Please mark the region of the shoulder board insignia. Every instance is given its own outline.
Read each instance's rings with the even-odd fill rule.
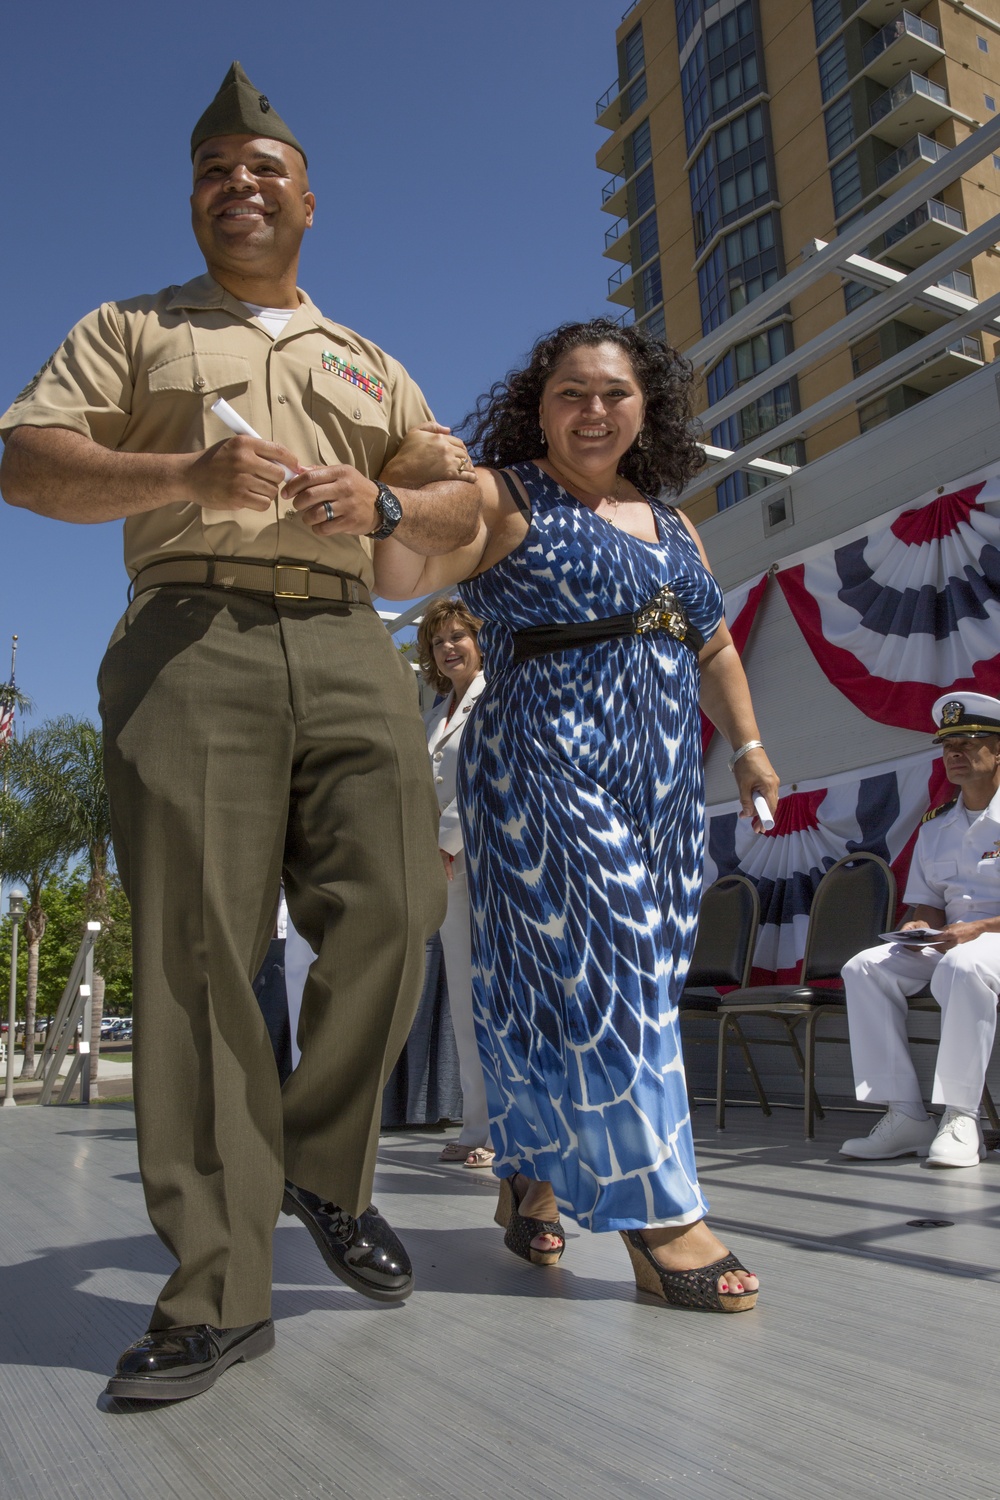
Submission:
[[[931,809],[925,814],[921,820],[921,825],[928,823],[942,814],[951,810],[957,805],[958,799],[957,794],[954,798],[936,808]]]

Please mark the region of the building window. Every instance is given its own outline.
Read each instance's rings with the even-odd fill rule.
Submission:
[[[813,10],[816,42],[817,48],[842,25],[843,19],[841,0],[813,0]]]
[[[739,411],[739,419],[742,443],[748,443],[791,417],[797,408],[791,382],[785,382]]]
[[[994,168],[1000,171],[1000,156],[994,154],[992,159]]]
[[[769,202],[775,196],[768,167],[763,106],[757,105],[719,129],[707,143],[691,170],[690,181],[696,244],[699,248],[714,233],[720,222],[725,223]]]
[[[704,37],[699,39],[681,73],[682,97],[687,147],[690,152],[702,134],[708,119],[708,81],[705,69]]]
[[[628,83],[645,65],[642,25],[640,21],[626,37],[623,44],[624,77],[621,82]]]
[[[734,358],[731,350],[709,371],[706,377],[706,388],[709,404],[713,406],[732,390],[736,385]]]
[[[642,320],[641,328],[652,338],[666,342],[666,335],[664,309],[660,306]]]
[[[840,37],[821,53],[818,60],[822,97],[824,104],[848,84],[850,75],[844,38]]]
[[[996,105],[994,97],[984,94],[984,102],[987,109],[993,113],[996,109]]]
[[[639,218],[651,208],[655,201],[655,193],[652,166],[647,166],[636,176],[634,185],[635,199],[635,217]]]
[[[865,284],[849,280],[844,287],[845,310],[849,313],[879,294],[876,288]]]
[[[883,361],[881,332],[877,331],[851,347],[852,367],[854,376],[859,377],[875,367]]]
[[[737,472],[730,475],[716,487],[718,510],[729,508],[762,489],[777,477],[751,471]],[[766,458],[800,468],[805,461],[804,446],[799,440],[779,447],[767,453]]]
[[[976,38],[978,49],[984,53],[989,53],[988,40],[978,34]]]
[[[703,333],[706,334],[724,322],[728,315],[724,249],[720,244],[711,253],[698,271],[698,281]]]
[[[855,139],[855,129],[852,103],[850,94],[846,94],[825,112],[825,121],[828,155],[831,159],[841,153]]]
[[[626,164],[629,176],[633,175],[640,168],[651,159],[652,153],[650,123],[647,117],[632,133],[626,143]],[[632,164],[627,161],[630,155]]]
[[[655,210],[639,223],[637,233],[639,258],[638,265],[643,265],[659,252],[657,218]]]
[[[678,40],[678,49],[682,49],[702,15],[703,7],[703,0],[675,0]]]
[[[715,161],[715,142],[711,137],[695,161],[689,174],[695,244],[698,249],[715,233],[720,221],[718,204],[717,181],[714,169]]]
[[[759,91],[761,82],[753,20],[753,8],[750,0],[745,2],[706,30],[705,36],[713,115],[727,114],[737,103]]]
[[[647,84],[646,75],[643,71],[626,90],[623,99],[623,119],[632,114],[647,98]]]
[[[642,271],[640,280],[643,311],[649,310],[663,303],[662,277],[660,264],[658,260]]]
[[[779,272],[773,214],[767,214],[749,222],[739,230],[725,237],[722,243],[725,251],[730,309],[735,312],[754,299],[778,280]]]
[[[748,381],[780,361],[791,351],[791,331],[787,324],[780,324],[737,345],[732,352],[735,359],[736,374],[739,384]]]
[[[873,401],[858,407],[858,413],[860,430],[862,434],[889,420],[890,414],[888,397],[884,394]]]
[[[855,150],[836,164],[830,171],[835,217],[840,217],[861,201],[863,192],[858,154]]]

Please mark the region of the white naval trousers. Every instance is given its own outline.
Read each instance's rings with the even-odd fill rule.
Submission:
[[[489,1119],[484,1082],[472,1009],[471,932],[469,894],[464,851],[460,851],[455,857],[452,868],[454,877],[449,883],[447,915],[440,930],[452,1023],[459,1060],[459,1072],[463,1098],[463,1124],[458,1143],[471,1149],[490,1145]]]
[[[907,1040],[907,998],[928,985],[941,1008],[940,1036],[931,1102],[978,1113],[996,1029],[997,996],[1000,991],[1000,934],[986,934],[943,953],[886,944],[861,952],[849,961],[844,970],[852,1063],[859,1101],[921,1103],[920,1087]]]

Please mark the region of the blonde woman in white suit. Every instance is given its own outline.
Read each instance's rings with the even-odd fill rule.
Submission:
[[[493,1162],[486,1097],[472,1010],[470,909],[462,831],[457,803],[457,780],[461,734],[485,684],[477,638],[480,623],[459,598],[437,598],[430,603],[418,630],[419,661],[424,678],[443,698],[424,716],[440,813],[439,846],[448,881],[448,913],[440,930],[463,1097],[463,1127],[457,1142],[449,1142],[441,1154],[441,1161],[461,1161],[468,1168],[488,1168]]]

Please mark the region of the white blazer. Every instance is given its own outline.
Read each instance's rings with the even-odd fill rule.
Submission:
[[[474,706],[485,687],[485,675],[480,671],[474,678],[452,718],[447,722],[447,713],[452,697],[451,692],[424,716],[435,787],[441,814],[439,833],[439,847],[452,855],[457,855],[463,850],[463,837],[459,815],[457,795],[457,780],[460,758],[460,743],[462,731]]]

